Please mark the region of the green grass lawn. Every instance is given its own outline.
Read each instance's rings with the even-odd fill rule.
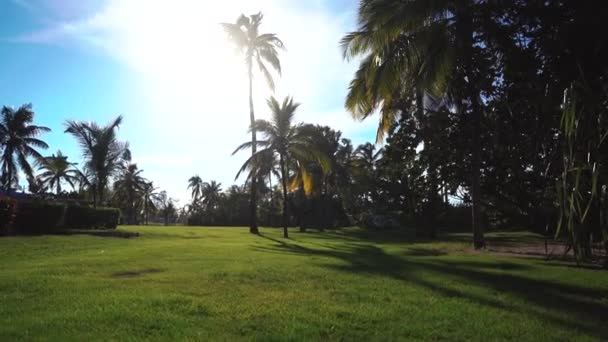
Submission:
[[[120,229],[141,232],[140,238],[126,239],[79,235],[71,236],[0,237],[0,340],[128,340],[147,339],[170,340],[240,339],[277,340],[531,340],[608,340],[608,271],[581,269],[557,262],[473,253],[468,250],[466,236],[452,236],[440,242],[413,242],[396,235],[379,235],[355,229],[347,229],[331,233],[291,233],[291,239],[283,239],[279,230],[263,228],[261,237],[252,236],[243,228],[124,227]],[[501,234],[494,238],[508,239],[516,236]]]

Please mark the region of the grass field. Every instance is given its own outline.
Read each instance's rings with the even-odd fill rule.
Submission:
[[[0,237],[0,340],[135,340],[139,339],[178,340],[329,340],[538,340],[608,340],[608,271],[575,268],[557,262],[473,253],[468,250],[468,236],[456,235],[438,242],[413,242],[396,235],[378,235],[355,229],[324,233],[292,233],[290,239],[283,239],[279,230],[263,228],[261,237],[252,236],[243,228],[122,227],[142,234],[139,238],[128,239],[79,236]],[[535,237],[528,235],[500,234],[493,239],[515,240]]]

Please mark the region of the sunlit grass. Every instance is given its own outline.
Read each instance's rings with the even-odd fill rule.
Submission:
[[[0,340],[30,339],[71,340],[188,339],[197,340],[208,339],[317,340],[334,339],[357,340],[380,339],[518,340],[595,339],[608,336],[605,319],[608,315],[608,273],[530,259],[471,254],[466,243],[457,236],[442,242],[412,242],[398,234],[389,236],[370,233],[355,229],[323,233],[293,233],[291,239],[282,239],[280,230],[262,229],[263,237],[252,236],[245,228],[124,227],[120,229],[141,232],[141,237],[131,239],[73,236],[12,237],[0,239]]]

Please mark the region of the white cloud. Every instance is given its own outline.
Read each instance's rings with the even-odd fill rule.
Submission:
[[[242,60],[227,41],[219,23],[234,21],[240,13],[250,14],[262,9],[265,15],[261,30],[278,34],[288,49],[281,53],[283,77],[277,80],[276,96],[293,95],[296,101],[302,103],[296,120],[329,125],[343,131],[345,137],[354,137],[355,142],[362,142],[360,136],[373,137],[377,121],[355,122],[343,109],[343,99],[355,65],[343,62],[338,43],[343,34],[352,29],[353,12],[332,13],[323,1],[295,4],[291,1],[267,0],[253,2],[244,0],[211,3],[197,0],[159,1],[109,0],[94,14],[77,20],[61,22],[44,31],[34,32],[20,37],[21,41],[41,43],[67,42],[96,48],[134,70],[138,107],[127,114],[121,134],[130,141],[135,161],[156,184],[184,202],[187,197],[186,182],[191,175],[200,174],[205,180],[218,179],[226,187],[232,183],[236,172],[246,157],[245,152],[233,157],[231,153],[239,143],[248,139],[247,130],[249,124],[246,79]],[[268,117],[264,99],[271,94],[262,80],[257,80],[255,91],[256,114],[259,119]],[[351,10],[357,8],[353,2]]]

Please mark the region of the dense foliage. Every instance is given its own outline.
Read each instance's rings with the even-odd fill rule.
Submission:
[[[544,2],[514,1],[507,3],[487,1],[413,1],[361,0],[358,14],[359,29],[345,36],[343,43],[347,57],[360,56],[362,60],[351,84],[346,106],[356,117],[364,119],[378,110],[380,114],[379,138],[388,133],[386,149],[377,180],[384,196],[380,197],[387,207],[407,209],[412,215],[427,216],[431,223],[452,196],[472,205],[476,247],[483,246],[483,230],[501,226],[522,227],[555,234],[569,243],[578,251],[579,261],[590,254],[590,242],[603,240],[608,249],[607,200],[607,117],[608,37],[600,34],[608,17],[608,8],[592,1],[550,1]]]

